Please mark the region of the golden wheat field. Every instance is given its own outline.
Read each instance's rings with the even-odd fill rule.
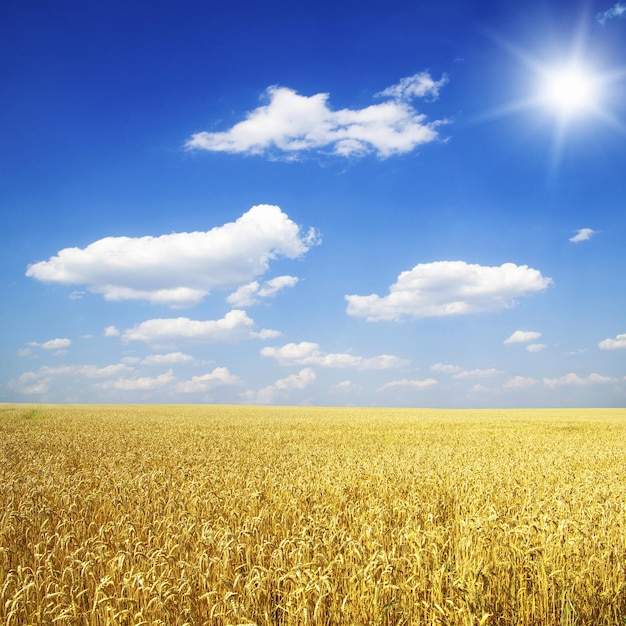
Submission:
[[[624,625],[626,621],[626,409],[462,411],[210,406],[2,406],[0,412],[0,622],[9,625],[48,624],[71,625],[403,625]]]

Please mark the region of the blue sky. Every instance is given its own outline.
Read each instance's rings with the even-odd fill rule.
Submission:
[[[2,291],[0,357],[0,402],[187,402],[455,407],[623,406],[626,401],[626,175],[626,3],[605,2],[319,2],[137,2],[7,1],[0,7],[0,40],[2,85],[0,175]]]

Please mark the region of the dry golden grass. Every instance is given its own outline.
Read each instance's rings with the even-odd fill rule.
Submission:
[[[290,625],[591,625],[624,626],[626,619],[626,410],[467,411],[161,406],[4,407],[0,412],[0,620],[3,624]]]

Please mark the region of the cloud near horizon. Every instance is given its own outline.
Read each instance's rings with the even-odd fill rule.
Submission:
[[[435,141],[438,137],[437,127],[448,122],[441,120],[428,122],[425,115],[418,113],[411,103],[414,98],[437,99],[440,88],[449,81],[445,75],[438,81],[433,79],[427,71],[403,79],[375,95],[388,100],[359,109],[332,110],[328,104],[329,93],[320,93],[310,96],[299,95],[295,90],[286,87],[270,86],[263,95],[267,103],[249,112],[244,120],[223,132],[197,132],[184,144],[187,149],[255,155],[277,155],[290,159],[314,150],[326,151],[341,157],[359,157],[373,153],[382,159],[412,151],[419,145]]]
[[[553,283],[551,278],[543,277],[538,270],[509,263],[494,267],[471,264],[461,261],[442,261],[417,265],[411,270],[402,272],[395,283],[390,287],[388,296],[382,297],[376,294],[366,295],[346,295],[348,315],[365,318],[369,321],[399,321],[405,318],[439,317],[500,311],[515,306],[516,298],[547,289]]]
[[[291,391],[304,389],[316,381],[316,375],[313,369],[309,368],[304,368],[297,373],[278,380],[272,385],[267,386],[257,391],[249,391],[243,392],[240,396],[243,400],[250,403],[265,404],[271,404],[275,402],[279,399],[288,396]]]
[[[236,288],[267,272],[271,261],[283,257],[294,259],[301,257],[320,240],[315,230],[311,229],[306,233],[276,205],[255,205],[236,220],[205,232],[184,232],[158,236],[130,237],[107,237],[96,241],[83,248],[65,248],[49,259],[28,266],[26,276],[45,282],[54,282],[69,285],[86,285],[90,292],[102,295],[107,301],[138,300],[180,308],[196,305],[213,291]]]
[[[353,368],[361,370],[379,370],[400,367],[409,363],[408,361],[395,356],[384,354],[369,358],[343,353],[324,353],[319,348],[319,344],[305,341],[298,343],[289,343],[279,348],[271,347],[265,347],[260,350],[262,356],[276,359],[280,365],[286,366],[295,364],[302,365],[315,365],[326,368]]]

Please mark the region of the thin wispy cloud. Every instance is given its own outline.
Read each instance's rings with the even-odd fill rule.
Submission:
[[[111,301],[146,301],[178,308],[196,305],[213,291],[236,288],[267,272],[272,261],[282,258],[295,259],[301,257],[320,240],[314,228],[305,232],[277,206],[257,204],[235,221],[203,232],[184,232],[158,236],[132,237],[109,237],[93,242],[85,248],[65,248],[49,259],[29,266],[25,275],[40,281],[70,285],[84,284],[90,292],[98,294]]]
[[[576,233],[576,234],[569,238],[569,241],[573,243],[577,243],[589,240],[597,232],[590,228],[580,228]]]
[[[413,269],[400,274],[396,283],[391,286],[387,296],[372,295],[345,295],[348,304],[347,313],[352,316],[365,318],[369,321],[398,321],[404,318],[440,317],[501,311],[515,306],[517,298],[547,289],[553,280],[544,276],[536,269],[509,263],[494,267],[466,263],[462,261],[443,261],[417,265]]]
[[[417,111],[411,102],[417,98],[437,99],[440,90],[447,81],[447,76],[435,81],[428,72],[421,72],[381,91],[375,96],[386,100],[363,108],[333,110],[330,105],[330,96],[327,92],[304,97],[288,87],[273,86],[268,88],[264,95],[265,104],[248,113],[245,119],[226,131],[218,132],[203,131],[193,134],[185,144],[186,149],[280,157],[293,159],[314,151],[344,157],[361,157],[372,153],[381,159],[413,151],[417,146],[435,141],[439,138],[438,127],[448,122],[443,119],[428,121],[425,115]]]
[[[377,389],[378,392],[385,392],[395,390],[423,390],[434,386],[438,384],[438,380],[431,378],[425,379],[404,379],[388,382]]]
[[[293,276],[286,275],[274,278],[261,284],[256,280],[241,286],[233,293],[227,297],[227,302],[235,307],[244,307],[251,306],[258,303],[263,299],[275,297],[279,293],[284,290],[295,286],[299,279]]]
[[[611,8],[602,12],[597,13],[596,19],[599,23],[603,25],[610,20],[622,18],[626,18],[626,4],[619,2],[614,4]]]

